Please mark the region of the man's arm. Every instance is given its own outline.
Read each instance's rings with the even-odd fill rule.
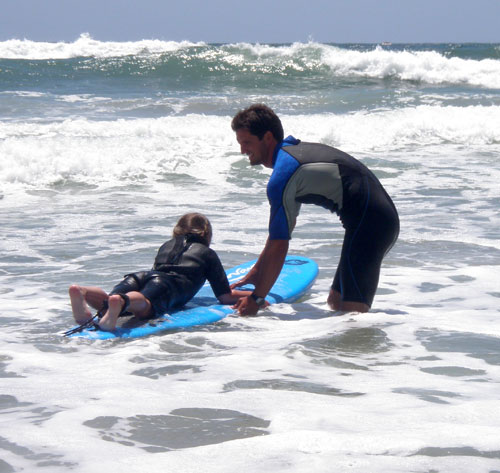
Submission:
[[[258,261],[252,270],[252,281],[255,286],[255,294],[261,297],[265,297],[273,286],[281,271],[288,251],[289,244],[289,240],[272,240],[268,239]],[[234,307],[241,315],[255,315],[259,308],[252,297],[247,296],[240,299]]]
[[[268,245],[268,241],[267,240],[265,246],[256,262],[244,277],[235,282],[230,285],[231,289],[233,289],[249,284],[255,284],[259,279],[259,269],[262,262],[265,251]]]

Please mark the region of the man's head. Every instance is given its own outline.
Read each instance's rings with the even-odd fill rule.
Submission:
[[[284,137],[283,127],[279,118],[271,108],[263,104],[254,104],[247,108],[238,112],[234,117],[231,125],[234,132],[238,131],[240,129],[246,129],[253,135],[257,136],[261,140],[266,132],[270,131],[275,139],[278,143],[282,141]]]
[[[271,168],[273,155],[276,145],[282,141],[284,136],[282,125],[280,120],[276,114],[268,107],[262,104],[255,104],[240,112],[233,118],[231,126],[236,133],[237,140],[240,145],[242,154],[247,154],[252,165],[256,165],[261,164],[267,167]]]

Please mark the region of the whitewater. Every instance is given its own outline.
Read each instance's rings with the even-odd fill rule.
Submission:
[[[151,40],[124,43],[100,42],[84,34],[71,43],[44,43],[14,39],[0,43],[0,374],[0,472],[42,471],[59,472],[142,471],[277,472],[500,472],[498,386],[500,379],[499,271],[500,261],[500,44],[371,45],[302,43],[288,44],[213,44]],[[250,167],[240,152],[229,123],[235,112],[254,102],[266,102],[281,116],[286,134],[335,146],[355,156],[373,170],[396,203],[401,219],[401,235],[384,262],[377,296],[369,314],[338,314],[327,309],[326,298],[340,254],[344,229],[336,217],[315,206],[303,206],[289,251],[315,259],[321,271],[312,289],[297,303],[274,305],[255,318],[232,316],[215,324],[134,340],[97,341],[66,339],[60,333],[72,326],[67,289],[73,283],[111,288],[125,273],[149,268],[159,246],[167,239],[178,216],[191,210],[204,212],[214,224],[214,247],[226,268],[257,257],[267,238],[268,206],[265,191],[269,170]]]

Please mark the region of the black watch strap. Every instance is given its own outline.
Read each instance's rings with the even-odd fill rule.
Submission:
[[[259,308],[264,306],[266,302],[265,298],[263,297],[261,297],[255,294],[255,292],[252,292],[250,296],[256,303]]]

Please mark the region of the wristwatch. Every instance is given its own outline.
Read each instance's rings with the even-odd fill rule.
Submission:
[[[266,303],[266,301],[264,297],[261,297],[255,294],[255,292],[252,292],[250,296],[255,302],[259,308],[263,307]]]

